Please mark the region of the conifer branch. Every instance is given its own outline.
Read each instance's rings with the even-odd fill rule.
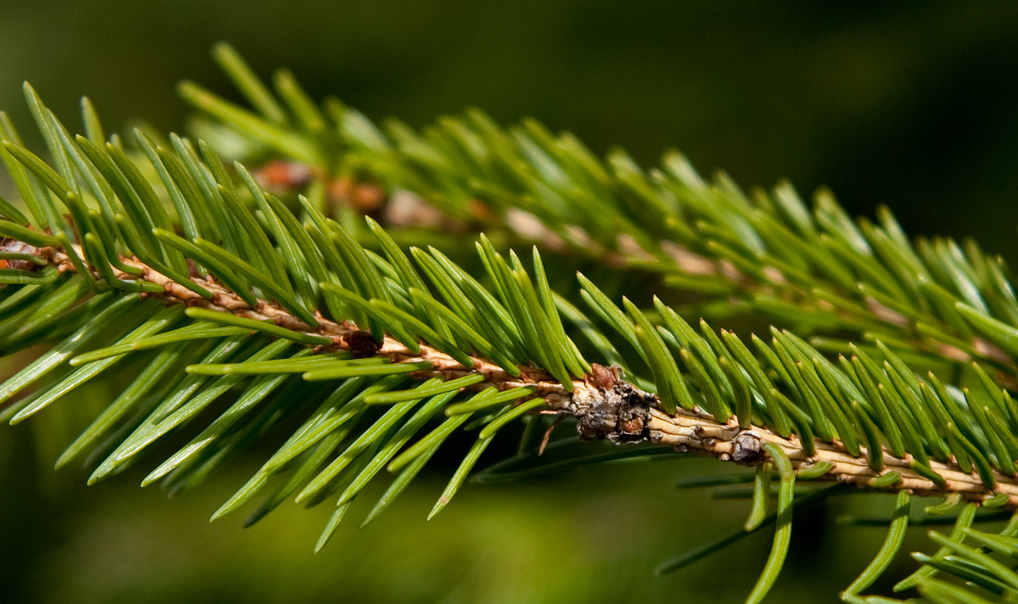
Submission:
[[[569,134],[554,138],[533,121],[507,132],[476,111],[420,135],[398,124],[383,134],[358,113],[332,102],[317,110],[287,75],[277,101],[226,46],[216,53],[262,115],[224,102],[191,84],[182,87],[186,97],[276,160],[287,158],[308,174],[307,196],[285,201],[274,196],[239,162],[230,167],[206,144],[171,135],[166,142],[136,131],[133,151],[118,136],[106,141],[90,104],[84,106],[87,136],[72,136],[28,86],[25,94],[52,158],[49,164],[25,148],[7,117],[0,113],[0,158],[12,176],[25,208],[0,202],[0,347],[5,353],[44,343],[46,352],[0,385],[0,418],[18,423],[48,407],[130,355],[147,360],[140,374],[60,457],[59,466],[86,452],[102,456],[89,482],[123,471],[167,435],[207,419],[190,441],[151,471],[142,484],[162,481],[171,493],[193,487],[288,416],[303,414],[303,422],[213,518],[235,511],[287,475],[250,517],[253,523],[290,496],[309,506],[334,498],[337,506],[316,547],[326,544],[352,501],[384,469],[397,474],[367,519],[387,507],[454,432],[476,429],[480,432],[431,513],[444,509],[494,437],[524,415],[574,417],[579,438],[662,445],[759,468],[747,534],[772,520],[778,524],[771,556],[750,598],[756,602],[770,590],[788,550],[796,481],[832,481],[900,493],[892,533],[877,558],[842,597],[857,602],[902,542],[910,493],[945,497],[929,514],[959,512],[956,528],[910,583],[933,600],[955,588],[931,579],[936,569],[985,585],[1018,584],[1018,575],[984,554],[1015,555],[1018,520],[996,536],[969,529],[975,508],[1018,508],[1018,406],[1012,398],[1018,337],[1018,303],[1004,262],[947,240],[911,244],[886,212],[879,226],[852,220],[825,194],[810,212],[787,186],[751,200],[723,177],[708,186],[678,156],[668,155],[661,171],[647,175],[621,152],[602,163]],[[347,211],[332,215],[323,184],[329,179],[364,199],[400,189],[414,191],[456,224],[517,233],[539,225],[539,238],[552,249],[583,250],[606,266],[650,269],[675,287],[749,302],[755,312],[801,327],[801,333],[848,332],[847,340],[805,339],[774,327],[769,339],[713,330],[702,318],[695,327],[657,296],[647,309],[579,274],[579,287],[552,286],[537,247],[529,266],[482,235],[477,242],[478,278],[436,248],[405,250],[382,225]],[[936,373],[916,370],[932,361],[963,369],[966,380],[943,383]],[[771,469],[780,477],[777,514],[766,515]],[[214,418],[203,415],[220,396],[230,402]]]
[[[812,478],[890,490],[905,490],[921,496],[947,496],[953,494],[978,502],[990,501],[993,507],[1018,508],[1018,484],[1014,476],[993,470],[991,489],[972,471],[964,472],[955,461],[930,461],[918,472],[909,453],[899,458],[888,448],[882,447],[883,468],[875,469],[864,459],[871,456],[863,445],[854,455],[839,441],[816,443],[811,454],[794,434],[786,438],[762,427],[742,427],[734,414],[723,423],[695,407],[691,410],[677,409],[673,415],[663,412],[658,398],[623,380],[620,368],[608,369],[594,363],[593,373],[582,377],[581,384],[570,393],[547,372],[532,365],[519,367],[516,378],[488,360],[472,357],[468,366],[422,341],[415,352],[388,335],[380,343],[348,320],[338,324],[319,315],[314,328],[278,306],[261,300],[253,307],[209,276],[190,275],[191,282],[213,294],[206,298],[162,275],[136,258],[121,257],[121,263],[138,270],[129,272],[111,268],[118,278],[134,278],[162,287],[163,293],[148,292],[144,294],[168,303],[230,314],[245,319],[270,323],[307,336],[328,338],[332,343],[315,346],[315,352],[350,351],[357,357],[375,356],[387,359],[391,363],[428,363],[431,367],[410,372],[409,376],[423,380],[433,378],[450,381],[479,373],[484,379],[465,387],[476,391],[492,385],[500,391],[525,387],[544,400],[548,409],[569,414],[578,420],[577,429],[583,438],[606,438],[618,443],[649,442],[671,446],[680,452],[694,452],[745,465],[756,465],[767,461],[763,446],[769,443],[782,448],[796,471],[820,472]],[[49,264],[71,273],[76,269],[66,253],[54,248],[36,248],[20,242],[19,251],[41,261],[25,265],[30,270]],[[91,268],[94,278],[102,278],[100,270]]]
[[[359,328],[351,321],[334,322],[317,313],[315,326],[311,326],[278,305],[261,299],[253,306],[210,276],[203,277],[195,273],[188,276],[191,283],[211,293],[210,297],[205,297],[158,272],[136,258],[120,256],[120,263],[135,270],[130,272],[111,266],[109,270],[119,280],[149,283],[160,287],[162,291],[145,291],[144,297],[162,300],[167,304],[181,304],[189,308],[203,309],[259,322],[268,322],[292,332],[312,337],[327,337],[330,343],[320,343],[313,348],[316,354],[338,351],[351,352],[355,358],[371,357],[384,358],[391,363],[428,363],[431,367],[410,372],[411,377],[422,380],[437,378],[447,381],[479,373],[485,379],[469,386],[473,391],[492,386],[501,391],[516,388],[527,388],[556,408],[569,408],[570,393],[546,371],[531,364],[518,366],[512,374],[488,360],[472,356],[468,365],[422,341],[415,351],[388,335],[378,343],[369,332]],[[17,248],[21,253],[38,260],[19,265],[11,264],[12,268],[32,272],[42,266],[51,265],[61,272],[72,273],[77,269],[67,253],[52,247],[37,248],[17,241]],[[93,267],[87,267],[94,279],[103,279],[103,272]],[[84,256],[79,246],[75,246],[75,253]]]
[[[718,303],[700,307],[697,312],[744,310],[825,338],[817,340],[830,350],[844,353],[848,341],[875,340],[934,362],[981,363],[991,378],[1012,389],[1018,386],[1013,330],[1018,317],[1018,305],[1007,264],[970,241],[962,245],[944,238],[908,240],[888,208],[878,209],[878,222],[850,219],[828,190],[820,192],[809,209],[789,183],[747,195],[723,173],[708,183],[676,152],[666,153],[659,168],[643,171],[624,151],[615,150],[603,162],[569,133],[554,135],[533,119],[505,129],[475,108],[415,131],[394,119],[379,128],[360,113],[331,98],[311,118],[279,119],[280,112],[264,107],[264,98],[272,96],[231,48],[221,44],[213,54],[259,113],[229,102],[191,82],[181,85],[181,94],[202,113],[205,133],[225,129],[251,143],[250,156],[268,153],[273,160],[263,169],[267,181],[292,190],[340,190],[333,200],[342,204],[360,185],[372,190],[373,211],[386,207],[376,188],[382,183],[392,199],[418,196],[413,205],[430,209],[432,225],[508,233],[518,239],[538,241],[547,249],[567,249],[610,265],[661,273],[666,286],[713,296]],[[292,90],[279,92],[281,107]],[[277,178],[281,174],[299,174],[300,178]],[[291,163],[281,170],[280,156]]]

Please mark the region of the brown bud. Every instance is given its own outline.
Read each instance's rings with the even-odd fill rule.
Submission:
[[[610,368],[594,363],[591,366],[591,383],[595,386],[603,390],[609,390],[615,386],[617,380],[615,372]]]
[[[354,358],[364,358],[374,356],[381,347],[381,344],[375,340],[370,331],[362,330],[358,330],[344,334],[341,338],[343,345],[353,354]]]

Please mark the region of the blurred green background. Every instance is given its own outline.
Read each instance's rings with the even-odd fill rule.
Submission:
[[[856,2],[851,4],[718,2],[639,3],[604,0],[520,1],[509,3],[269,0],[0,1],[0,104],[25,131],[30,123],[19,85],[29,79],[60,117],[74,124],[79,96],[90,96],[111,130],[140,117],[162,130],[182,130],[187,108],[174,96],[174,83],[188,77],[226,94],[231,93],[207,53],[216,39],[232,42],[262,75],[279,66],[290,67],[313,97],[333,94],[375,119],[394,115],[415,126],[474,104],[505,123],[531,114],[555,130],[573,130],[598,153],[620,144],[647,166],[667,147],[681,148],[705,174],[722,167],[744,186],[769,186],[787,176],[804,195],[826,184],[853,213],[869,214],[878,203],[892,207],[910,234],[974,235],[988,251],[1018,257],[1018,7],[1008,2]],[[329,510],[302,511],[289,504],[252,529],[241,531],[235,518],[209,526],[204,521],[247,477],[259,458],[240,460],[220,482],[174,500],[136,486],[141,473],[85,489],[84,470],[50,471],[54,451],[67,442],[55,416],[0,430],[0,600],[52,602],[300,601],[411,602],[738,602],[747,594],[764,561],[770,537],[765,533],[672,576],[653,576],[656,563],[741,525],[747,505],[673,488],[677,476],[729,471],[699,459],[590,469],[510,487],[469,487],[433,522],[423,518],[441,488],[438,474],[424,479],[376,523],[359,532],[353,519],[319,556],[310,551]],[[798,525],[794,553],[770,601],[827,602],[861,570],[882,539],[881,529],[837,528],[832,519],[848,504],[836,501]],[[893,501],[876,497],[853,500],[853,513],[889,513]]]

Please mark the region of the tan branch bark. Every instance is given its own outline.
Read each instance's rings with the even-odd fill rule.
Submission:
[[[681,410],[672,417],[656,409],[651,409],[648,424],[649,440],[673,446],[679,451],[700,453],[724,460],[738,461],[738,455],[746,455],[768,443],[776,444],[786,453],[796,470],[805,469],[822,462],[830,462],[833,466],[823,479],[841,482],[863,487],[872,487],[875,479],[890,472],[897,472],[902,478],[886,490],[907,490],[917,495],[942,497],[957,492],[965,499],[980,502],[1003,492],[1009,497],[1006,507],[1018,509],[1018,485],[1013,477],[994,471],[996,487],[991,490],[985,487],[977,474],[964,473],[953,460],[949,464],[930,460],[930,467],[946,480],[943,487],[916,472],[910,465],[913,460],[907,453],[904,459],[895,457],[887,449],[883,450],[883,468],[879,473],[868,465],[865,446],[861,457],[853,457],[838,443],[815,442],[816,454],[812,456],[807,455],[795,434],[786,439],[764,428],[752,427],[741,429],[734,417],[723,425],[709,416]]]

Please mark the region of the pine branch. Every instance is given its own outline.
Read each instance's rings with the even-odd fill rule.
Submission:
[[[136,151],[115,136],[106,142],[91,105],[84,105],[87,136],[72,137],[29,87],[25,93],[53,160],[48,164],[25,148],[7,118],[0,113],[0,153],[26,208],[0,203],[0,349],[13,352],[41,342],[48,350],[0,386],[0,417],[19,422],[41,411],[131,355],[147,360],[139,375],[59,459],[61,465],[86,452],[102,457],[90,481],[110,476],[137,462],[153,443],[196,422],[222,396],[227,407],[146,477],[144,484],[161,480],[171,493],[193,487],[288,416],[303,414],[305,420],[214,517],[232,512],[263,491],[274,475],[289,476],[251,516],[255,522],[288,497],[310,505],[335,497],[337,507],[317,546],[325,545],[356,495],[384,469],[399,473],[367,519],[384,509],[454,432],[479,428],[477,439],[431,513],[444,509],[496,434],[525,415],[572,416],[582,439],[603,438],[622,444],[655,443],[759,468],[746,535],[764,524],[773,468],[780,477],[774,549],[749,600],[761,600],[773,583],[788,550],[796,481],[832,481],[900,493],[889,540],[843,598],[856,602],[901,545],[910,493],[946,497],[941,510],[962,510],[958,527],[972,520],[966,500],[988,508],[1018,508],[1018,409],[1005,386],[1013,384],[1016,304],[1004,266],[971,246],[966,255],[949,242],[913,247],[887,215],[880,228],[850,222],[829,197],[810,215],[787,188],[752,204],[724,180],[712,189],[672,157],[669,174],[649,179],[621,154],[604,167],[569,135],[554,139],[534,122],[509,135],[475,112],[470,125],[449,120],[424,139],[399,126],[388,139],[356,113],[327,103],[331,123],[301,93],[292,77],[281,77],[277,102],[224,46],[217,51],[263,116],[227,105],[188,85],[184,92],[237,131],[330,179],[346,170],[417,191],[454,218],[505,230],[512,208],[522,208],[543,222],[547,234],[578,248],[598,238],[594,258],[667,274],[674,286],[689,286],[690,268],[713,290],[752,299],[757,312],[868,334],[871,344],[841,343],[836,360],[788,331],[773,328],[770,341],[751,336],[754,352],[736,335],[700,322],[697,330],[657,297],[651,310],[609,295],[581,274],[579,294],[592,319],[570,301],[572,291],[552,289],[537,248],[529,271],[512,251],[504,255],[483,235],[476,245],[484,283],[437,249],[403,251],[389,231],[370,219],[365,231],[350,214],[330,219],[320,184],[290,206],[269,193],[241,163],[228,168],[209,146],[172,135],[165,143],[136,131]],[[1006,555],[1014,549],[1010,527],[997,537],[962,528],[949,538],[933,538],[947,553],[920,561],[1003,594],[1018,576],[963,541]],[[970,389],[913,371],[915,351],[969,364]],[[916,582],[932,601],[955,594],[925,569]],[[471,204],[479,193],[500,211],[490,214]]]
[[[163,292],[147,294],[170,304],[185,304],[191,317],[213,318],[200,310],[227,313],[242,320],[246,327],[252,320],[263,324],[259,328],[269,330],[268,323],[307,337],[302,343],[315,345],[316,354],[345,350],[360,358],[370,356],[386,359],[389,363],[430,364],[408,374],[417,379],[440,378],[444,383],[477,375],[481,378],[463,387],[478,391],[490,385],[501,391],[522,387],[543,398],[549,410],[567,413],[578,420],[577,431],[585,438],[606,438],[619,443],[648,442],[669,445],[681,452],[694,452],[746,465],[755,465],[766,461],[762,446],[769,443],[782,448],[798,474],[860,486],[906,491],[923,496],[946,496],[954,493],[976,501],[989,501],[992,507],[1018,507],[1018,484],[1013,477],[994,471],[989,489],[974,473],[961,470],[957,463],[930,462],[927,470],[917,470],[910,455],[900,460],[885,446],[880,454],[885,461],[884,469],[875,469],[859,457],[870,455],[863,446],[854,456],[839,442],[815,444],[813,454],[807,452],[797,437],[784,438],[767,429],[741,428],[738,418],[732,415],[724,424],[696,408],[690,411],[680,410],[671,415],[661,411],[658,398],[621,379],[620,369],[610,370],[595,364],[594,373],[585,377],[578,389],[568,392],[543,370],[531,366],[518,368],[514,377],[489,361],[473,357],[469,366],[422,342],[416,352],[389,336],[377,344],[367,332],[318,317],[318,327],[313,328],[284,310],[260,300],[255,309],[212,279],[193,275],[190,281],[213,294],[207,299],[156,272],[134,258],[120,258],[123,263],[138,270],[139,280],[160,286]],[[52,248],[36,248],[20,243],[20,252],[44,261],[26,268],[49,264],[63,271],[74,271],[74,265],[64,253]],[[134,278],[134,274],[113,269],[118,278]],[[100,271],[92,269],[94,278],[102,278]],[[283,337],[303,341],[291,333]]]
[[[446,117],[419,132],[392,120],[383,132],[361,114],[330,99],[320,111],[303,96],[294,120],[282,109],[299,90],[289,74],[271,111],[264,105],[272,96],[231,48],[220,45],[214,55],[262,115],[229,103],[192,83],[181,85],[181,95],[216,123],[203,125],[209,135],[222,128],[261,145],[260,152],[297,162],[298,181],[280,178],[274,184],[328,189],[331,182],[382,182],[390,190],[410,190],[429,202],[462,228],[479,227],[489,234],[501,231],[540,241],[546,249],[570,248],[581,255],[665,275],[665,285],[721,297],[720,304],[701,309],[730,313],[737,307],[795,326],[800,333],[857,334],[852,340],[878,339],[911,355],[920,350],[929,361],[979,362],[999,384],[1015,388],[1018,307],[1008,269],[1001,258],[983,253],[972,241],[963,247],[948,239],[919,240],[913,247],[888,209],[879,209],[879,226],[864,219],[854,223],[827,191],[820,192],[811,212],[788,183],[747,196],[723,173],[712,184],[703,180],[680,154],[668,152],[659,168],[646,173],[622,151],[614,151],[603,163],[568,132],[556,137],[533,119],[505,130],[475,108],[462,117]],[[847,350],[844,341],[819,340],[836,352]],[[265,174],[295,171],[273,163],[266,167]]]
[[[315,355],[345,350],[355,358],[373,357],[383,359],[389,363],[424,364],[429,366],[409,373],[415,379],[441,378],[444,382],[477,374],[484,378],[470,385],[470,389],[479,390],[492,385],[500,390],[526,388],[558,407],[567,408],[570,404],[559,402],[570,396],[564,387],[545,371],[532,365],[519,366],[510,372],[487,360],[470,355],[467,365],[422,341],[413,349],[387,335],[378,343],[369,332],[360,329],[349,321],[338,323],[317,314],[315,327],[276,305],[260,299],[253,306],[211,277],[191,274],[189,282],[211,294],[207,297],[161,274],[134,257],[120,257],[120,263],[134,270],[130,272],[110,266],[111,273],[116,280],[156,285],[159,289],[146,290],[144,297],[158,299],[167,304],[182,304],[188,308],[187,316],[227,323],[231,322],[225,313],[240,320],[235,324],[314,346]],[[42,266],[55,266],[59,272],[73,272],[77,269],[66,252],[50,247],[38,248],[12,240],[19,252],[32,260],[18,260],[22,265],[11,264],[12,269],[30,273]],[[101,270],[88,267],[93,279],[100,280],[105,276]],[[76,255],[84,256],[79,247],[75,246]]]

